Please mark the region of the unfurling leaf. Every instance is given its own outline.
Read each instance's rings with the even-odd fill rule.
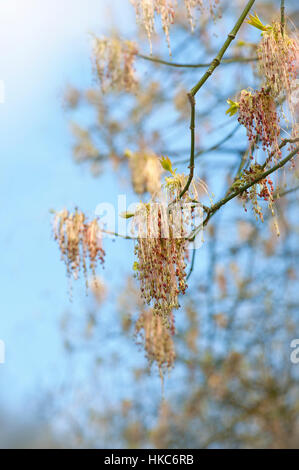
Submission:
[[[134,217],[134,215],[136,214],[132,213],[125,211],[126,212],[122,212],[120,215],[120,217],[125,218],[123,219],[128,219]]]
[[[232,116],[237,113],[237,112],[239,108],[239,103],[237,102],[231,101],[233,100],[228,99],[227,102],[229,104],[229,108],[227,110],[225,114],[230,114],[228,115]]]
[[[133,265],[133,269],[134,271],[138,271],[139,267],[139,265],[137,261],[135,261]]]
[[[262,31],[266,31],[272,28],[271,27],[270,25],[264,25],[259,18],[256,12],[255,13],[254,15],[250,14],[249,13],[249,18],[246,22],[249,24]]]
[[[124,151],[124,156],[127,158],[131,158],[133,156],[133,152],[131,150],[127,149]]]
[[[172,174],[174,174],[174,172],[172,168],[172,164],[169,158],[170,157],[163,157],[163,155],[160,161],[160,162],[164,170],[168,171]]]

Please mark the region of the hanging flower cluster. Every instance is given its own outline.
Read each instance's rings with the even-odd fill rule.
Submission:
[[[264,221],[262,209],[259,203],[259,198],[267,202],[273,216],[275,215],[273,206],[274,196],[274,187],[272,179],[270,177],[266,177],[259,180],[260,181],[249,188],[249,189],[241,193],[241,198],[244,202],[245,211],[247,211],[245,205],[248,200],[250,200],[253,206],[254,211],[257,219]],[[264,168],[256,163],[252,164],[248,170],[244,170],[240,178],[234,182],[231,189],[236,190],[240,188],[249,183],[251,183],[257,179],[263,174]]]
[[[166,203],[157,202],[157,203],[140,204],[134,215],[133,225],[136,229],[137,242],[135,248],[135,253],[137,260],[134,265],[136,276],[140,283],[142,295],[145,301],[153,307],[153,311],[168,321],[173,310],[179,308],[178,294],[184,294],[187,288],[186,277],[186,268],[188,257],[188,239],[190,235],[193,221],[196,214],[194,202],[197,198],[196,184],[193,182],[190,189],[180,198],[181,193],[187,181],[187,177],[183,174],[178,174],[172,168],[171,161],[165,157],[161,161],[164,170],[169,171],[172,175],[165,178]]]
[[[260,44],[257,51],[258,55],[261,73],[265,77],[267,86],[270,86],[274,94],[279,95],[283,90],[290,94],[293,80],[296,78],[296,53],[298,53],[298,46],[293,39],[289,38],[286,34],[282,35],[281,28],[279,23],[274,23],[272,28],[264,33]]]
[[[189,22],[190,22],[191,31],[195,30],[194,29],[194,23],[193,10],[196,8],[203,8],[203,0],[184,0],[185,5]]]
[[[135,43],[131,41],[122,41],[116,38],[106,38],[100,39],[94,36],[93,54],[95,71],[100,81],[103,93],[110,89],[120,91],[124,90],[128,92],[134,91],[136,88],[138,83],[135,74],[134,63],[135,57],[138,51]]]
[[[181,237],[175,232],[177,227],[171,226],[167,213],[167,209],[162,205],[158,204],[141,204],[135,214],[134,219],[139,234],[135,248],[135,254],[138,260],[134,265],[136,276],[140,283],[141,295],[148,304],[153,304],[153,311],[165,319],[169,320],[169,316],[173,309],[179,308],[178,297],[180,293],[184,294],[187,288],[186,279],[186,267],[187,247],[188,243],[185,238],[183,232]]]
[[[226,112],[233,116],[238,110],[239,114],[238,120],[247,130],[247,135],[252,149],[260,140],[263,150],[268,149],[269,153],[276,152],[279,156],[280,153],[278,141],[280,133],[279,119],[274,100],[269,91],[263,88],[259,91],[255,91],[254,94],[247,90],[242,90],[240,96],[239,102],[233,102],[232,100],[228,100],[230,107]]]
[[[247,90],[242,90],[239,102],[228,100],[229,106],[227,113],[232,115],[239,112],[239,122],[245,126],[247,130],[247,134],[252,148],[260,141],[264,150],[268,149],[269,155],[267,163],[271,161],[273,155],[276,158],[281,156],[278,142],[280,134],[279,116],[276,110],[276,105],[275,100],[285,94],[291,113],[294,117],[294,110],[291,96],[294,90],[294,86],[298,69],[298,57],[299,51],[298,42],[288,36],[285,30],[279,22],[273,22],[272,25],[264,25],[255,12],[255,15],[250,15],[247,23],[262,31],[262,38],[257,50],[260,74],[263,78],[263,86],[260,90],[253,93]],[[293,135],[295,132],[295,124],[293,123]]]
[[[151,39],[155,29],[155,14],[160,15],[163,28],[169,49],[170,54],[171,54],[169,33],[170,27],[174,22],[175,18],[175,10],[178,4],[178,0],[130,0],[135,8],[138,22],[142,23],[146,31],[150,45],[151,51],[152,53],[152,44]],[[184,0],[184,3],[192,32],[194,28],[194,10],[198,9],[202,11],[204,8],[204,0]],[[209,0],[210,11],[212,12],[214,7],[218,2],[218,0]]]
[[[148,37],[152,53],[152,44],[151,39],[153,34],[155,30],[155,13],[161,16],[161,20],[166,37],[169,48],[170,50],[169,26],[174,22],[174,18],[175,14],[174,9],[175,4],[174,0],[131,0],[131,2],[135,8],[136,12],[137,20],[144,25]]]
[[[154,196],[160,193],[161,189],[161,182],[162,168],[158,157],[152,152],[144,150],[133,152],[126,150],[125,155],[128,159],[131,172],[131,178],[134,191],[138,194],[143,194],[147,192]]]
[[[279,151],[278,146],[278,140],[280,133],[279,120],[274,101],[268,90],[262,89],[252,94],[246,90],[242,90],[239,105],[239,122],[246,127],[249,140],[250,143],[254,144],[257,140],[257,138],[261,141],[263,150],[270,149]]]
[[[260,71],[261,75],[264,79],[265,87],[268,87],[271,91],[272,96],[278,97],[283,91],[288,97],[292,90],[292,84],[296,78],[296,74],[298,70],[298,63],[297,58],[299,49],[296,40],[288,36],[285,30],[283,32],[280,22],[275,22],[271,25],[263,25],[256,13],[255,16],[251,15],[247,23],[251,24],[262,31],[262,38],[257,50]]]
[[[152,199],[150,203],[140,203],[133,215],[133,228],[136,239],[135,252],[136,260],[133,267],[136,277],[139,282],[141,297],[145,303],[150,306],[150,310],[141,313],[136,325],[136,336],[141,336],[143,345],[150,363],[156,362],[162,375],[164,370],[171,367],[175,359],[175,353],[172,337],[175,331],[173,310],[179,308],[179,294],[185,294],[187,287],[187,269],[190,228],[194,224],[197,193],[196,183],[193,182],[189,190],[181,197],[181,193],[185,186],[188,178],[183,174],[178,174],[172,167],[169,157],[162,157],[160,162],[163,169],[172,175],[165,178],[165,183],[157,197]],[[206,192],[206,185],[200,180],[197,186]]]
[[[94,298],[96,301],[98,305],[100,305],[105,301],[107,294],[107,287],[103,280],[99,277],[92,276],[90,280],[88,280],[88,282],[89,286]]]
[[[87,222],[84,214],[76,209],[74,213],[70,213],[66,210],[55,213],[53,225],[54,238],[58,241],[62,259],[66,265],[68,275],[72,275],[74,279],[78,278],[79,274],[82,270],[86,278],[88,269],[90,269],[94,278],[96,278],[95,270],[98,262],[103,264],[105,253],[102,246],[102,238],[100,228],[96,219]]]
[[[140,338],[146,353],[147,359],[149,360],[150,364],[154,362],[157,364],[161,373],[166,369],[170,369],[173,365],[175,360],[175,354],[174,345],[171,332],[164,322],[162,317],[150,311],[141,314],[136,324],[135,330],[136,336],[140,343]]]

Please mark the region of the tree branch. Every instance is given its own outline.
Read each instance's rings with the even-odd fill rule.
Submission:
[[[234,39],[252,6],[256,0],[249,0],[246,6],[231,32],[228,35],[226,40],[217,55],[212,62],[209,68],[202,77],[199,81],[191,90],[191,95],[195,96],[199,90],[206,81],[212,74],[216,68],[216,67],[220,65],[223,56],[226,51]]]
[[[232,30],[228,35],[226,40],[217,55],[212,62],[208,69],[204,74],[197,84],[193,87],[188,95],[190,102],[191,103],[191,97],[194,98],[198,91],[212,74],[216,68],[216,67],[220,65],[223,56],[226,51],[234,39],[252,6],[256,0],[249,0],[241,15]],[[195,129],[192,129],[192,123],[191,125],[191,143],[190,164],[189,166],[190,170],[188,180],[180,196],[181,197],[185,194],[189,187],[193,178],[194,172],[194,151]],[[195,100],[193,106],[191,105],[191,124],[192,122],[192,113],[194,116],[193,124],[195,120]]]
[[[188,94],[188,96],[191,108],[191,118],[190,122],[191,140],[190,160],[189,169],[190,169],[189,176],[187,182],[185,186],[181,192],[179,197],[181,198],[185,194],[189,187],[192,181],[194,173],[195,143],[195,105],[196,105],[194,96],[190,94]]]
[[[152,62],[159,64],[175,67],[180,68],[204,68],[208,67],[213,63],[210,63],[189,64],[173,62],[164,60],[157,57],[153,57],[141,54],[137,54],[137,57]],[[221,62],[224,64],[241,63],[245,63],[257,61],[259,59],[256,57],[252,57],[248,58],[242,57],[233,57],[225,59]]]
[[[281,9],[280,7],[281,13],[281,31],[282,35],[284,35],[285,23],[285,0],[281,0]]]
[[[295,192],[299,190],[299,184],[298,186],[291,188],[280,193],[279,192],[276,194],[274,196],[275,199],[278,199],[285,196]]]
[[[296,155],[298,154],[299,150],[299,146],[298,146],[283,159],[271,168],[269,170],[265,171],[249,183],[246,184],[235,191],[226,196],[215,204],[209,208],[207,215],[203,222],[203,226],[206,226],[210,218],[224,205],[228,202],[249,189],[251,187],[258,183],[265,178],[277,170],[281,168]],[[194,240],[197,232],[200,227],[195,230],[194,235],[188,240],[192,241]]]
[[[283,139],[280,145],[279,144],[279,149],[281,149],[286,145],[289,143],[295,143],[299,141],[299,138],[292,138],[290,139]],[[268,157],[262,166],[262,169],[266,169],[265,168],[269,162],[271,162],[272,159],[276,152],[276,150],[274,150]]]
[[[191,264],[188,275],[187,275],[186,279],[187,281],[190,277],[194,268],[196,253],[196,249],[194,248],[193,250]]]
[[[106,234],[121,238],[131,240],[135,240],[135,238],[133,237],[131,237],[127,235],[123,235],[118,233],[109,231],[102,229],[101,232]]]

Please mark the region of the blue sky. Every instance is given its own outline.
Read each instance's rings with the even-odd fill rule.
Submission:
[[[1,149],[1,239],[2,255],[0,277],[1,290],[0,311],[0,338],[6,343],[6,363],[0,366],[0,386],[2,402],[9,407],[16,408],[32,390],[46,388],[65,374],[58,323],[59,318],[65,309],[70,308],[64,267],[60,262],[58,250],[51,236],[49,208],[72,207],[78,203],[83,210],[93,211],[97,203],[108,193],[112,201],[116,199],[116,186],[110,173],[100,180],[92,178],[88,172],[72,163],[67,118],[62,108],[62,91],[69,82],[84,87],[92,83],[90,56],[89,32],[105,30],[105,12],[107,3],[100,0],[27,0],[0,0],[0,33],[1,77],[5,86],[5,102],[0,105]],[[106,276],[113,278],[113,263],[117,262],[119,252],[114,250],[106,269]],[[116,22],[122,2],[118,0],[108,4],[115,6]],[[83,287],[78,293],[78,303],[86,301]]]
[[[68,295],[68,286],[64,267],[60,261],[58,249],[51,236],[51,216],[48,209],[71,208],[78,204],[84,211],[92,212],[101,200],[116,202],[119,188],[116,178],[109,171],[100,179],[93,178],[87,169],[74,165],[71,156],[71,139],[68,129],[68,118],[62,108],[62,94],[66,85],[71,83],[83,88],[93,84],[91,69],[89,32],[105,32],[106,25],[112,20],[125,32],[133,25],[134,13],[125,0],[0,0],[0,55],[1,59],[0,78],[5,83],[5,102],[0,104],[1,154],[0,190],[1,210],[1,223],[0,241],[2,249],[0,276],[1,293],[0,302],[0,338],[6,343],[6,363],[0,366],[0,396],[5,406],[14,409],[20,407],[33,391],[46,390],[61,382],[67,372],[58,325],[62,313],[68,309],[84,311],[86,302],[84,285],[79,286],[75,292],[76,303],[70,306]],[[133,255],[126,241],[119,240],[113,245],[108,239],[106,247],[107,255],[105,275],[108,284],[121,282],[132,263]],[[113,8],[113,14],[107,17],[107,5]]]
[[[106,26],[114,22],[123,31],[131,33],[135,18],[133,9],[126,0],[107,1],[103,0],[34,0],[0,0],[0,17],[1,79],[5,84],[5,103],[0,105],[1,147],[2,164],[0,185],[2,229],[0,234],[2,251],[1,275],[0,338],[6,342],[6,364],[0,366],[0,384],[1,396],[7,406],[17,409],[33,391],[52,389],[67,374],[58,325],[62,313],[67,310],[84,310],[86,305],[85,290],[81,284],[76,289],[74,296],[75,301],[71,306],[68,299],[68,285],[57,247],[51,236],[51,216],[48,209],[72,208],[78,204],[82,210],[92,213],[99,202],[104,201],[116,203],[119,189],[118,180],[108,171],[101,179],[94,179],[87,169],[74,165],[71,156],[71,138],[68,129],[68,118],[62,108],[62,96],[65,86],[70,83],[83,88],[93,84],[90,57],[90,32],[105,33]],[[108,284],[122,282],[133,261],[133,250],[128,248],[128,242],[119,240],[111,247],[112,241],[108,240],[105,247],[108,254],[106,258],[105,278]],[[107,6],[113,10],[107,17]],[[186,143],[190,140],[186,129]],[[166,45],[163,52],[167,56]]]

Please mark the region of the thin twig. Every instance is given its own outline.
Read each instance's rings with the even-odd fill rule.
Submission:
[[[196,152],[194,158],[196,158],[203,154],[212,152],[219,149],[219,147],[230,139],[237,131],[240,127],[240,126],[239,122],[236,127],[231,131],[230,130],[229,134],[215,144],[210,147],[209,147],[206,149],[198,150],[200,151]],[[186,160],[182,160],[175,162],[178,164],[185,163],[189,161],[189,160],[184,159]]]
[[[281,168],[296,155],[298,154],[299,150],[299,146],[298,146],[283,159],[271,168],[269,170],[265,171],[255,178],[255,179],[241,187],[235,191],[226,196],[215,204],[211,206],[208,212],[206,217],[203,222],[203,226],[206,226],[211,217],[224,205],[228,202],[249,189],[251,187],[258,183],[265,178],[277,170]],[[200,227],[195,230],[194,234],[190,240],[190,242],[194,240],[197,232]]]
[[[291,188],[280,193],[281,192],[277,192],[274,196],[274,199],[278,199],[285,196],[295,192],[299,190],[299,185],[293,188]]]
[[[164,60],[157,57],[153,57],[141,54],[137,54],[137,57],[149,61],[159,64],[164,65],[180,68],[205,68],[210,66],[212,62],[208,63],[189,64],[173,62]],[[242,57],[232,57],[230,58],[225,59],[221,62],[224,64],[243,63],[258,61],[258,57],[252,57],[248,58]]]
[[[280,7],[281,13],[281,31],[282,35],[284,35],[285,23],[285,0],[281,0],[281,9]]]
[[[186,279],[187,280],[189,279],[191,275],[194,268],[195,260],[196,253],[196,249],[194,247],[193,250],[191,264],[190,269]]]
[[[219,147],[226,142],[232,137],[234,136],[234,135],[240,127],[240,126],[239,122],[236,126],[229,134],[214,145],[203,151],[200,151],[196,153],[195,158],[196,158],[202,154],[204,152],[211,152],[218,149],[218,147]]]
[[[185,194],[189,187],[193,178],[194,172],[194,162],[195,154],[194,156],[195,148],[195,105],[196,105],[194,96],[190,94],[188,94],[188,96],[191,108],[191,118],[190,122],[191,140],[190,159],[189,172],[189,176],[187,182],[185,186],[181,192],[179,197],[181,198]]]
[[[134,240],[136,239],[133,237],[131,237],[126,235],[122,235],[116,232],[113,232],[102,229],[101,232],[117,237],[125,239]]]
[[[281,150],[283,147],[289,143],[295,143],[299,141],[299,136],[298,138],[284,139],[282,141],[278,148]],[[275,154],[277,151],[275,150],[271,152],[271,153],[266,160],[262,166],[262,169],[264,169],[272,159]]]

